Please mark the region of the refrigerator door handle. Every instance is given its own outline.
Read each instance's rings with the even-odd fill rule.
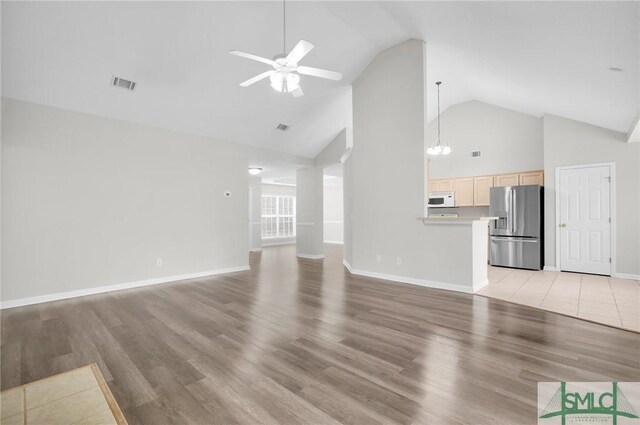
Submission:
[[[514,193],[512,188],[509,188],[509,231],[512,235],[514,232],[514,212],[513,197]]]
[[[516,212],[517,205],[516,198],[516,190],[512,188],[511,191],[511,198],[512,206],[511,210],[512,214],[512,234],[515,234],[518,226],[517,225],[516,220],[518,216]]]
[[[514,242],[534,243],[538,243],[538,238],[527,238],[507,237],[491,236],[491,240],[499,241]]]

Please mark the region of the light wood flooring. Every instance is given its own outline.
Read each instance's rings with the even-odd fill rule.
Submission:
[[[340,246],[326,245],[326,260],[302,260],[294,258],[294,246],[273,247],[252,255],[250,271],[5,310],[1,314],[1,388],[5,389],[96,362],[129,424],[438,424],[536,424],[536,390],[538,381],[640,381],[640,334],[489,298],[384,281],[350,275],[342,266]]]

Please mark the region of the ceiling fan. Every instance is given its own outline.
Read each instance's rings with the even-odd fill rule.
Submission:
[[[231,54],[271,65],[273,69],[260,74],[239,84],[242,87],[247,87],[268,77],[272,86],[276,91],[286,93],[292,93],[294,97],[299,97],[304,94],[300,84],[300,75],[304,75],[328,79],[338,81],[342,80],[342,73],[306,66],[299,66],[298,62],[304,58],[315,46],[311,43],[301,39],[292,50],[287,54],[278,54],[272,59],[262,57],[248,53],[236,50],[230,51]],[[283,2],[283,51],[286,51],[286,11],[284,1]]]

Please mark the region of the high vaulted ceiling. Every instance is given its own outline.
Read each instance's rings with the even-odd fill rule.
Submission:
[[[409,38],[425,39],[427,46],[428,89],[442,79],[441,107],[475,99],[539,116],[546,112],[626,132],[637,114],[640,102],[640,2],[287,2],[287,50],[302,38],[317,46],[302,62],[306,65],[341,71],[346,77],[339,83],[302,76],[305,97],[296,98],[275,93],[265,81],[244,89],[238,83],[266,70],[266,65],[229,55],[228,50],[237,49],[268,57],[282,52],[282,2],[10,2],[2,1],[2,96],[248,144],[313,158],[343,128],[351,123],[350,84],[378,52]],[[109,87],[112,74],[137,81],[137,90],[133,94]],[[435,115],[435,91],[428,90],[428,120]],[[274,130],[280,122],[292,126],[287,133]]]

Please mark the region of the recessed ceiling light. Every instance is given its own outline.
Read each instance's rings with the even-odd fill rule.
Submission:
[[[249,174],[254,175],[254,176],[260,174],[262,170],[262,168],[256,167],[250,167],[249,170]]]
[[[618,72],[622,72],[623,70],[622,68],[614,67],[609,67],[610,72],[611,71]]]

